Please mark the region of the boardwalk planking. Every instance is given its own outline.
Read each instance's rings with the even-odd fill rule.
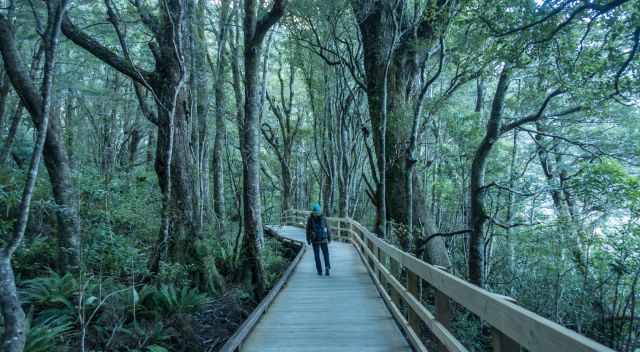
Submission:
[[[331,262],[333,269],[330,277],[316,275],[312,249],[307,251],[286,286],[278,296],[241,348],[242,352],[261,351],[365,351],[412,351],[384,304],[357,253],[351,244],[332,242],[330,246]],[[296,227],[286,226],[280,227],[273,228],[284,236],[304,242],[304,230]]]

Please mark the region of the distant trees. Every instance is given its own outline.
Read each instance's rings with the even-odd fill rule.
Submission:
[[[295,94],[294,84],[296,76],[296,68],[293,63],[289,62],[288,77],[286,83],[283,74],[284,65],[281,59],[277,71],[279,90],[276,94],[267,92],[266,97],[270,110],[276,118],[277,124],[275,127],[266,122],[262,123],[261,130],[264,138],[274,151],[278,160],[280,165],[281,183],[281,210],[285,211],[292,208],[293,183],[292,176],[292,159],[294,144],[298,139],[304,115],[303,111],[294,111],[294,100]]]
[[[561,37],[580,46],[591,33],[591,26],[585,29],[580,40],[572,35],[560,32],[565,25],[570,27],[574,16],[581,16],[586,11],[593,11],[593,22],[602,14],[612,11],[625,3],[623,1],[589,9],[580,7],[573,9],[572,16],[549,31],[544,30],[533,40],[528,39],[523,32],[540,24],[532,21],[531,27],[517,27],[513,30],[507,30],[496,36],[496,44],[503,45],[502,51],[496,51],[497,55],[506,59],[497,82],[483,137],[474,153],[470,170],[469,207],[469,216],[467,224],[469,230],[468,257],[468,273],[470,281],[480,286],[484,285],[484,276],[487,269],[484,258],[488,255],[485,239],[485,223],[489,221],[496,226],[508,229],[513,226],[523,225],[506,224],[487,213],[484,201],[486,192],[493,187],[501,187],[503,191],[510,193],[518,192],[507,187],[496,185],[496,182],[485,182],[485,170],[489,154],[500,137],[517,129],[526,129],[524,125],[531,124],[540,128],[535,136],[535,141],[540,141],[545,134],[543,121],[552,119],[561,120],[586,110],[596,104],[605,104],[614,92],[615,80],[603,85],[599,83],[591,84],[586,76],[594,74],[581,48],[577,53],[553,51],[546,42]],[[524,90],[521,86],[530,86],[543,93],[539,95],[528,91],[528,104],[516,97],[517,110],[521,115],[527,105],[533,110],[522,117],[511,118],[503,122],[503,111],[507,101],[509,86],[514,71],[525,70],[531,65],[551,64],[556,59],[555,75],[548,75],[545,70],[533,71],[534,77],[529,80],[519,78],[519,90]],[[562,177],[556,174],[549,158],[549,151],[559,156],[561,152],[548,150],[539,145],[537,154],[549,187],[555,209],[564,223],[569,221],[566,199],[569,194],[566,188],[560,186]],[[570,245],[571,255],[579,271],[586,274],[579,244]],[[577,99],[577,93],[583,90],[587,85],[591,85],[589,94],[593,94],[591,100]],[[602,63],[598,69],[603,71],[618,72],[617,64],[609,65]],[[521,40],[505,41],[502,36],[521,35]],[[572,76],[573,87],[569,88],[564,82],[567,76]],[[483,17],[482,21],[491,31],[496,29]],[[568,93],[574,93],[573,99],[561,99]],[[525,45],[535,48],[524,57],[526,50]],[[559,62],[573,60],[573,65],[565,65]],[[594,49],[590,54],[596,55],[598,49]],[[579,82],[583,82],[584,86],[579,88]],[[569,229],[564,227],[562,233]],[[568,203],[572,203],[569,195]],[[539,102],[536,106],[532,101]],[[635,55],[632,49],[631,56]]]

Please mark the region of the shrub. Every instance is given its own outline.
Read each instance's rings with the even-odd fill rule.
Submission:
[[[281,276],[283,272],[287,269],[289,262],[283,255],[283,249],[277,240],[267,240],[263,252],[263,260],[265,269],[266,281],[269,287],[275,283]]]
[[[32,322],[28,322],[28,326],[25,349],[23,350],[26,352],[47,352],[56,351],[58,346],[63,342],[63,336],[70,331],[72,325],[68,323],[60,324],[54,320],[50,320],[37,324],[32,324]]]
[[[20,292],[25,304],[30,306],[31,310],[36,313],[36,322],[41,324],[56,321],[59,325],[76,322],[76,307],[74,300],[79,288],[78,281],[70,274],[66,274],[62,276],[53,271],[49,271],[49,276],[32,279],[25,282],[25,288]]]
[[[139,301],[141,308],[148,314],[154,315],[157,314],[164,318],[169,318],[179,314],[190,314],[195,312],[207,302],[207,296],[199,292],[195,289],[184,286],[178,290],[175,285],[164,285],[158,286],[147,285],[142,288],[139,295]]]

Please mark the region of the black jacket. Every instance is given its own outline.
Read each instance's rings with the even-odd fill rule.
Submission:
[[[320,224],[322,228],[326,229],[327,233],[326,239],[317,241],[315,240],[312,242],[316,243],[331,242],[331,232],[329,227],[327,223],[326,217],[323,215],[318,216],[311,214],[308,218],[306,226],[306,241],[310,244],[314,238],[313,229],[314,227],[312,222],[320,221]]]

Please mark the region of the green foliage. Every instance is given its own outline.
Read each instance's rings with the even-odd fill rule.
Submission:
[[[62,324],[55,321],[46,321],[35,325],[29,324],[26,336],[26,343],[24,352],[47,352],[58,351],[57,346],[62,344],[64,335],[71,331],[72,325],[68,323]]]
[[[264,266],[266,274],[266,278],[267,286],[269,287],[275,283],[281,276],[288,266],[289,262],[282,254],[283,248],[281,247],[279,242],[275,240],[267,240],[262,253]]]
[[[35,322],[40,323],[56,321],[60,324],[66,324],[76,322],[77,313],[77,307],[75,301],[77,297],[80,286],[77,280],[70,274],[60,275],[54,271],[50,271],[49,276],[34,278],[25,282],[25,287],[21,293],[24,303],[29,306],[36,316]]]
[[[198,309],[207,303],[208,297],[195,289],[187,287],[176,288],[176,285],[163,285],[158,286],[148,285],[142,288],[139,294],[139,303],[143,314],[158,315],[165,318],[171,317],[178,314],[190,314],[198,311]]]
[[[606,211],[615,208],[620,209],[624,208],[629,210],[636,214],[640,211],[640,178],[631,175],[620,162],[612,159],[604,159],[598,162],[587,164],[574,181],[573,185],[583,200],[585,204],[589,204],[592,210]]]
[[[52,270],[48,269],[56,266],[59,256],[58,243],[44,236],[34,236],[36,237],[26,239],[21,247],[19,247],[14,257],[14,265],[16,273],[23,279],[27,279],[50,274]]]

